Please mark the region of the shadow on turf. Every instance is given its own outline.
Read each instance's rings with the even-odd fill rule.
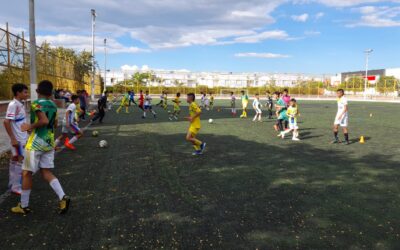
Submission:
[[[320,149],[307,144],[280,144],[279,140],[273,141],[274,145],[243,140],[233,136],[199,135],[209,143],[205,155],[198,157],[191,156],[191,147],[183,141],[184,134],[167,135],[148,133],[125,132],[124,136],[116,136],[115,129],[103,128],[99,138],[87,138],[84,146],[91,147],[90,153],[78,152],[63,154],[57,161],[62,182],[73,197],[73,207],[66,220],[61,221],[59,216],[48,213],[49,204],[43,201],[54,199],[54,195],[44,183],[38,184],[32,196],[32,207],[38,208],[29,220],[29,225],[20,217],[10,216],[8,210],[12,203],[8,202],[1,207],[0,216],[8,220],[0,220],[0,228],[7,228],[0,236],[0,241],[6,247],[14,243],[16,248],[45,248],[42,242],[47,242],[46,248],[65,246],[76,248],[86,247],[95,248],[126,248],[135,247],[148,249],[165,248],[199,249],[346,249],[399,248],[400,216],[397,209],[400,203],[397,166],[398,162],[384,155],[372,154],[361,157],[338,150]],[[110,146],[106,149],[95,148],[98,139],[106,139]],[[34,239],[23,232],[28,229],[34,235]]]

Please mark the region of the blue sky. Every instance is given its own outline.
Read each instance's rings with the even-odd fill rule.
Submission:
[[[196,1],[174,0],[159,1],[155,0],[78,0],[74,1],[60,0],[42,0],[36,2],[37,28],[38,42],[47,41],[56,46],[63,46],[81,50],[90,50],[90,9],[95,8],[98,13],[97,24],[97,60],[102,68],[104,64],[102,41],[107,36],[109,43],[108,68],[117,69],[124,65],[137,66],[147,65],[154,69],[185,69],[195,71],[274,72],[330,74],[345,71],[363,69],[364,61],[363,49],[373,48],[374,52],[371,58],[371,68],[400,67],[398,58],[400,51],[398,44],[400,36],[400,1],[362,0],[269,0],[201,0]],[[0,9],[0,24],[8,22],[14,31],[26,30],[28,26],[27,5],[17,1],[9,3]]]

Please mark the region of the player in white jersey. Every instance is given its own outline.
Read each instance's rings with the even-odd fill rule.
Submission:
[[[26,123],[26,113],[23,101],[27,100],[29,94],[27,85],[17,83],[12,86],[12,91],[14,95],[14,99],[9,104],[7,110],[6,116],[4,122],[4,126],[9,137],[11,142],[11,148],[12,158],[10,159],[9,172],[9,187],[12,192],[18,195],[20,195],[22,191],[21,182],[22,184],[22,165],[24,157],[24,149],[28,136],[27,132],[23,132],[21,129],[21,125]]]
[[[235,97],[234,92],[231,92],[231,112],[232,116],[236,116],[237,113],[236,108],[236,95]]]
[[[62,141],[64,139],[65,139],[64,146],[72,150],[76,149],[74,145],[73,145],[77,140],[83,136],[83,133],[79,127],[79,123],[78,125],[79,120],[79,116],[77,113],[77,106],[79,103],[79,97],[76,95],[72,95],[71,98],[72,102],[67,108],[65,116],[62,123],[62,134],[56,139],[55,144],[56,150],[58,149],[59,145]],[[71,132],[74,136],[70,139],[68,137],[69,132],[70,134]]]
[[[152,106],[152,98],[149,94],[149,91],[146,91],[145,97],[144,100],[144,110],[142,118],[146,118],[146,114],[147,112],[151,112],[152,113],[154,118],[156,118],[156,113],[157,112],[153,111]]]
[[[253,102],[253,107],[256,113],[256,114],[253,119],[253,121],[254,123],[257,119],[260,123],[261,121],[262,113],[260,100],[259,99],[259,94],[256,94]]]
[[[339,136],[338,138],[338,133],[339,127],[342,127],[345,139],[345,145],[349,145],[350,144],[349,140],[348,129],[348,121],[349,117],[348,112],[348,103],[347,99],[344,95],[344,91],[343,89],[339,89],[338,91],[337,89],[337,94],[338,100],[337,98],[338,110],[335,119],[333,129],[334,135],[334,139],[331,143],[340,143]]]

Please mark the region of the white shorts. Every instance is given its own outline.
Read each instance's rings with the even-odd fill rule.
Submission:
[[[255,112],[258,114],[262,114],[262,112],[260,108],[255,108]]]
[[[294,129],[292,130],[296,129],[297,131],[298,127],[297,122],[296,120],[292,120],[289,116],[289,129]]]
[[[42,168],[50,169],[54,168],[54,150],[45,152],[41,151],[35,151],[25,150],[25,156],[22,170],[29,171],[35,173]]]
[[[25,153],[25,144],[22,144],[20,141],[18,146],[11,146],[11,153],[13,157],[21,156],[24,157]]]
[[[334,123],[334,125],[338,125],[342,127],[347,127],[348,125],[348,115],[345,115],[340,121],[338,116],[336,116]]]
[[[79,124],[76,124],[72,123],[69,128],[70,129],[67,129],[66,124],[67,123],[63,121],[62,126],[62,133],[65,134],[71,133],[74,134],[78,134],[80,133],[80,129],[78,125]]]

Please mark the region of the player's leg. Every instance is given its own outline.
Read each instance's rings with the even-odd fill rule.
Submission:
[[[152,109],[152,106],[149,106],[149,109],[151,113],[152,113],[154,118],[156,118],[156,114],[157,116],[156,112]]]
[[[345,127],[344,125],[342,128],[344,134],[345,140],[345,145],[349,145],[350,143],[349,138],[349,134],[347,126],[347,123]]]
[[[333,124],[333,128],[334,140],[330,143],[334,144],[335,143],[339,143],[340,141],[338,135],[339,124],[336,123],[336,120],[334,126]]]
[[[19,214],[27,214],[32,211],[29,207],[29,202],[32,186],[32,175],[38,170],[40,156],[40,152],[35,151],[31,151],[25,150],[25,157],[23,162],[22,173],[22,188],[20,200],[16,207],[11,208],[11,212]]]
[[[105,116],[105,110],[104,109],[100,109],[99,112],[99,123],[102,123]]]
[[[67,212],[69,207],[70,199],[69,197],[65,195],[64,191],[58,179],[53,174],[50,170],[54,168],[54,151],[49,151],[51,152],[45,152],[42,156],[40,162],[40,167],[41,165],[40,171],[43,178],[43,179],[47,181],[51,187],[58,197],[59,201],[59,211],[58,209],[59,214],[62,214]]]
[[[195,153],[193,154],[201,154],[201,153],[205,146],[205,144],[196,138],[198,131],[198,129],[193,128],[189,128],[186,138],[186,140],[192,143],[195,149]]]

